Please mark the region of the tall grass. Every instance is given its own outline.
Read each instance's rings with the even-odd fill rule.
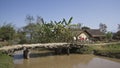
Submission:
[[[13,61],[13,59],[9,56],[5,54],[2,54],[0,51],[0,68],[14,68]]]
[[[94,54],[104,56],[115,58],[120,58],[120,44],[113,44],[109,45],[106,45],[97,47],[96,45],[96,49],[94,46],[94,52],[95,50]]]

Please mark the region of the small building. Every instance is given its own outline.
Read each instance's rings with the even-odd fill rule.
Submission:
[[[89,39],[89,35],[84,31],[82,31],[77,35],[77,39],[80,41],[85,41]]]
[[[98,29],[88,29],[90,30],[85,30],[85,33],[87,33],[89,37],[89,39],[93,40],[94,41],[103,41],[101,40],[105,39],[105,33],[102,32]]]
[[[89,41],[87,40],[96,41],[101,41],[105,38],[105,34],[98,29],[87,29],[89,30],[84,30],[74,31],[74,35],[75,35],[78,41]]]

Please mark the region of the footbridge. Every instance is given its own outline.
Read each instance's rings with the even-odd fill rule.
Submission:
[[[44,48],[53,49],[57,55],[58,54],[61,53],[61,52],[63,49],[67,52],[65,53],[69,55],[70,53],[70,48],[75,47],[80,48],[81,46],[81,45],[70,43],[45,43],[43,44],[24,44],[14,45],[1,47],[0,50],[1,51],[6,54],[10,55],[14,53],[16,51],[23,50],[23,54],[24,58],[27,58],[25,59],[29,58],[30,50],[31,49],[40,48]]]

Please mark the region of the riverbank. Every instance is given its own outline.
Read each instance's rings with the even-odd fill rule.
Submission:
[[[97,55],[109,57],[114,58],[119,58],[120,60],[120,44],[109,44],[111,45],[101,46],[98,48],[94,49],[94,54]]]
[[[101,45],[95,46],[97,45],[87,46],[83,46],[81,49],[80,47],[79,53],[84,54],[91,54],[91,53],[95,55],[108,57],[115,58],[116,58],[120,59],[120,43],[116,43],[118,44],[111,44],[105,45]]]
[[[0,68],[14,68],[14,66],[12,57],[9,56],[5,54],[2,54],[0,51]]]
[[[79,48],[75,48],[75,47],[70,49],[71,54],[72,53],[87,54],[92,54],[100,56],[103,56],[115,58],[119,58],[120,60],[120,43],[116,43],[115,45],[115,43],[113,44],[109,43],[105,44],[100,43],[102,44],[96,44],[98,45],[94,44],[91,45],[87,46],[89,45],[84,45]],[[13,61],[12,57],[9,56],[5,54],[0,53],[0,68],[14,68]],[[37,56],[34,54],[35,56],[32,57],[32,58]],[[64,48],[63,51],[65,51]],[[43,50],[45,50],[44,48]]]

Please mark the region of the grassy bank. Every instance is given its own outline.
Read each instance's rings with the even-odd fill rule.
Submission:
[[[5,54],[2,54],[0,51],[0,68],[14,68],[13,61],[13,59],[9,56]]]
[[[96,47],[98,46],[95,47],[94,45],[94,54],[97,55],[109,57],[116,58],[120,58],[120,44],[112,44],[110,45],[100,46]]]
[[[111,44],[107,45],[97,45],[99,46],[95,45],[89,46],[84,46],[77,51],[81,54],[91,54],[91,53],[96,55],[109,57],[114,58],[120,58],[120,44]]]

